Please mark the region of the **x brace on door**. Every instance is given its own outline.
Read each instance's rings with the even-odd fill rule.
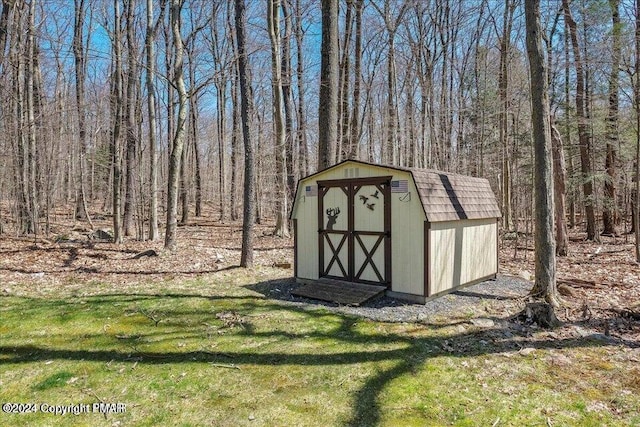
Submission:
[[[379,177],[318,181],[319,267],[319,276],[354,282],[390,285],[391,271],[391,209],[390,176]],[[366,223],[373,218],[378,225],[366,227]],[[325,206],[325,198],[330,190],[334,190],[330,199]],[[362,217],[356,220],[356,209]],[[377,238],[365,240],[364,235]],[[376,258],[384,263],[376,264]],[[331,236],[339,236],[339,240],[335,238]]]

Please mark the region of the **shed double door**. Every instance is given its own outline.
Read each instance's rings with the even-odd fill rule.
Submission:
[[[355,282],[389,286],[391,281],[391,197],[390,188],[391,176],[366,178],[318,181],[319,261],[320,277]]]

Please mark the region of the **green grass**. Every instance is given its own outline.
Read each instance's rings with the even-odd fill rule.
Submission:
[[[103,415],[95,413],[56,415],[48,413],[0,414],[0,425],[143,425],[289,426],[344,425],[364,426],[485,425],[574,425],[579,426],[640,425],[640,371],[627,356],[631,349],[588,339],[505,338],[499,331],[484,331],[471,326],[462,329],[457,325],[386,324],[333,313],[321,307],[305,308],[268,299],[255,290],[272,286],[277,270],[260,269],[250,272],[238,270],[210,275],[197,280],[174,280],[135,287],[91,283],[83,293],[67,294],[63,287],[44,291],[22,286],[18,295],[0,296],[0,402],[72,405],[101,402],[126,404],[126,412]],[[523,345],[537,348],[532,354],[523,357],[515,350]],[[556,355],[568,356],[572,363],[559,366],[552,361]]]

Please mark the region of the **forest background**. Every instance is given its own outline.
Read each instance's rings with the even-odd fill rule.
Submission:
[[[49,235],[59,206],[93,229],[92,216],[113,218],[113,239],[156,240],[165,227],[165,247],[176,248],[177,226],[203,214],[203,203],[209,203],[219,221],[275,219],[274,235],[288,236],[287,217],[298,179],[318,169],[348,158],[408,167],[423,167],[488,178],[501,203],[503,233],[533,232],[533,155],[530,96],[523,2],[517,0],[460,2],[445,0],[322,0],[215,1],[151,0],[3,0],[0,21],[0,112],[0,226],[2,233]],[[557,253],[568,252],[567,227],[585,230],[588,241],[632,232],[638,132],[638,11],[634,2],[614,0],[546,1],[541,7],[553,128]],[[323,22],[332,22],[337,31],[321,51]],[[321,74],[323,60],[337,64],[333,74]]]

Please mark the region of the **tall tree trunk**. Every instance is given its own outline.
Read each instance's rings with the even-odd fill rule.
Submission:
[[[113,38],[114,78],[111,97],[113,126],[112,131],[111,151],[113,180],[112,196],[113,200],[113,214],[114,242],[118,244],[122,243],[123,239],[121,216],[121,150],[122,140],[121,130],[123,114],[123,105],[122,62],[121,44],[122,40],[121,31],[121,21],[120,4],[119,0],[114,0],[114,34]]]
[[[581,168],[585,208],[587,224],[587,240],[598,241],[599,239],[596,228],[596,222],[594,206],[593,180],[591,162],[591,137],[589,133],[589,126],[586,105],[586,98],[584,66],[581,56],[580,48],[577,37],[577,28],[576,23],[572,16],[568,0],[562,0],[562,5],[566,24],[570,35],[574,58],[574,65],[576,73],[576,113],[578,120],[578,135],[580,148]]]
[[[553,160],[553,170],[555,213],[556,239],[556,255],[565,257],[568,253],[568,232],[566,220],[565,195],[566,193],[566,171],[563,144],[560,134],[555,126],[551,125],[551,136]]]
[[[155,51],[155,35],[157,26],[154,22],[153,4],[153,0],[146,0],[147,14],[147,28],[145,45],[147,69],[146,74],[147,103],[148,115],[149,165],[149,187],[150,195],[149,218],[149,239],[153,241],[157,240],[159,236],[158,223],[158,191],[157,182],[158,176],[156,147],[157,149],[157,120],[155,106],[156,100],[155,83],[155,68],[156,64]]]
[[[273,114],[275,125],[275,141],[276,183],[275,190],[276,222],[274,234],[283,237],[289,237],[287,217],[287,182],[286,159],[286,140],[283,107],[282,69],[280,51],[281,53],[280,20],[280,0],[268,0],[267,22],[271,44],[272,95],[273,105]]]
[[[127,67],[126,108],[126,154],[125,196],[123,218],[123,226],[125,236],[131,236],[134,232],[134,220],[133,216],[136,207],[135,205],[134,192],[136,185],[136,175],[137,163],[136,159],[138,140],[137,141],[136,108],[136,89],[138,74],[137,72],[138,66],[137,50],[135,46],[134,23],[134,8],[133,1],[129,1],[127,4],[126,38],[127,42]]]
[[[239,148],[240,144],[239,139],[241,138],[240,115],[240,103],[238,91],[239,81],[239,77],[236,64],[234,67],[233,82],[231,89],[232,105],[232,123],[231,146],[231,196],[230,198],[231,220],[234,221],[238,220],[237,202],[236,197],[237,194],[235,190],[239,186],[238,183],[240,174],[238,168],[238,158],[240,154]]]
[[[320,85],[318,120],[319,129],[318,134],[318,169],[322,170],[330,166],[335,158],[335,153],[337,138],[338,96],[338,73],[339,61],[338,48],[339,44],[338,37],[338,0],[322,0],[322,31]]]
[[[535,284],[531,292],[534,296],[542,298],[556,308],[559,304],[556,287],[555,276],[556,271],[555,246],[553,237],[554,221],[553,216],[554,206],[552,182],[551,138],[550,131],[547,74],[541,37],[542,33],[540,22],[540,7],[539,0],[525,2],[526,36],[526,42],[530,68],[532,108],[532,121],[535,157],[534,161],[535,177],[534,181],[535,197]]]
[[[174,72],[173,78],[178,94],[178,112],[168,170],[167,207],[167,215],[165,239],[165,248],[174,251],[177,246],[177,224],[178,190],[180,171],[186,124],[188,98],[183,75],[183,64],[184,48],[181,33],[181,19],[180,14],[184,0],[171,0],[171,9],[170,18],[175,59],[173,68]]]
[[[348,131],[350,114],[349,113],[349,99],[350,73],[351,39],[353,28],[353,0],[346,0],[346,9],[344,25],[344,37],[342,45],[342,57],[340,63],[339,70],[338,97],[339,101],[338,106],[338,120],[337,124],[338,134],[337,140],[339,148],[337,151],[337,156],[336,161],[338,162],[347,158],[348,144],[348,140],[350,135]]]
[[[636,1],[635,8],[635,62],[636,78],[634,84],[634,99],[636,114],[636,146],[635,169],[635,212],[633,212],[635,219],[635,248],[636,262],[640,264],[640,73],[637,71],[640,70],[640,1]]]
[[[613,236],[617,235],[616,224],[618,221],[616,187],[617,176],[616,172],[618,137],[618,128],[619,106],[618,96],[619,84],[619,73],[621,54],[621,27],[619,11],[619,0],[609,0],[612,16],[612,57],[611,70],[609,82],[609,108],[607,120],[606,151],[605,167],[607,176],[605,180],[604,186],[603,235]]]
[[[296,177],[296,166],[295,158],[298,152],[297,143],[297,139],[294,133],[294,118],[295,112],[293,103],[291,49],[292,27],[292,19],[289,0],[283,0],[281,4],[285,26],[282,47],[282,62],[281,66],[283,99],[285,118],[286,157],[286,165],[287,177],[286,179],[288,200],[293,200],[295,195]]]
[[[376,9],[384,20],[387,33],[387,99],[386,126],[386,141],[382,154],[382,161],[394,165],[398,164],[398,149],[397,126],[398,116],[396,100],[396,74],[395,51],[395,36],[409,3],[403,3],[395,18],[391,14],[390,0],[385,0],[383,10],[375,3],[371,3]]]
[[[226,141],[226,80],[221,77],[221,81],[216,83],[217,115],[217,129],[218,155],[218,169],[219,167],[218,184],[219,188],[218,195],[218,202],[220,214],[219,219],[223,222],[226,218],[226,181],[225,173]],[[231,207],[232,211],[231,218],[235,220],[233,212],[235,201],[235,196],[234,191],[235,185],[235,181],[232,176],[231,195]],[[232,175],[235,174],[234,167],[232,163]],[[232,137],[232,147],[233,145],[233,135]]]
[[[253,232],[255,216],[255,193],[254,170],[254,159],[250,121],[253,114],[253,97],[249,81],[250,71],[248,61],[246,27],[247,20],[244,0],[235,0],[235,15],[237,46],[237,56],[240,92],[242,129],[245,153],[244,160],[244,187],[243,226],[241,256],[241,267],[253,268]]]
[[[179,224],[183,225],[187,225],[189,218],[189,197],[188,199],[189,178],[187,175],[188,164],[187,160],[188,151],[190,147],[188,143],[186,132],[185,133],[185,137],[186,141],[183,145],[182,154],[180,162],[179,195],[179,200],[181,216]],[[185,121],[185,128],[187,125]]]
[[[195,217],[202,217],[202,173],[201,158],[199,150],[198,125],[199,116],[198,109],[198,96],[193,94],[192,99],[190,115],[191,123],[191,137],[193,145],[194,160],[195,196]],[[191,81],[195,81],[193,78]]]
[[[362,30],[363,0],[354,0],[355,15],[355,33],[354,56],[354,77],[353,100],[352,115],[350,121],[350,136],[348,142],[347,157],[353,159],[357,158],[360,135],[360,119],[361,85],[362,63]]]
[[[509,64],[511,31],[513,22],[513,16],[516,4],[510,0],[505,0],[503,22],[503,30],[500,40],[500,62],[498,79],[500,104],[499,115],[499,137],[501,142],[502,152],[502,224],[504,229],[509,230],[514,230],[512,207],[511,186],[511,159],[509,145],[509,141],[508,116],[510,111],[509,90],[508,86],[509,76]]]
[[[564,62],[565,62],[564,71],[564,137],[568,147],[571,147],[571,117],[569,112],[570,104],[570,68],[569,45],[569,35],[564,34],[563,38]],[[569,228],[573,229],[576,224],[575,193],[572,191],[569,202]],[[574,166],[572,152],[574,150],[569,150],[568,162],[569,172],[573,177],[574,171]]]
[[[4,69],[4,58],[7,40],[9,16],[13,3],[11,0],[2,0],[2,9],[0,13],[0,66]]]
[[[297,111],[297,130],[296,135],[299,152],[298,157],[300,176],[306,176],[309,171],[309,158],[307,150],[306,123],[304,88],[304,62],[303,53],[304,35],[302,27],[301,0],[296,0],[296,16],[295,25],[296,47],[296,72],[298,96]]]
[[[37,171],[37,142],[35,112],[36,108],[35,103],[35,68],[36,56],[35,9],[36,0],[32,0],[29,4],[29,21],[28,25],[27,50],[26,79],[25,83],[26,93],[27,121],[27,137],[28,141],[27,150],[27,160],[26,171],[27,175],[26,186],[27,189],[26,194],[28,209],[31,216],[29,220],[32,226],[32,230],[34,234],[34,241],[38,231],[38,219],[39,215],[38,194],[36,181]]]
[[[86,110],[84,103],[85,65],[86,57],[84,53],[84,28],[85,4],[84,0],[75,0],[73,48],[75,69],[76,97],[76,107],[78,126],[79,148],[78,167],[76,181],[76,194],[75,219],[88,220],[92,228],[94,228],[87,211],[84,171],[87,151]]]

